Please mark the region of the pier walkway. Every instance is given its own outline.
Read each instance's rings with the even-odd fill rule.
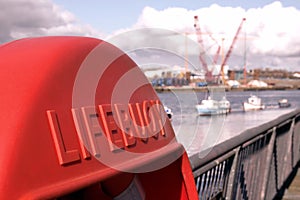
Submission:
[[[283,200],[299,200],[300,198],[300,171],[298,166],[298,169],[294,171],[291,177],[291,181],[288,185],[286,190],[285,191],[283,198]]]

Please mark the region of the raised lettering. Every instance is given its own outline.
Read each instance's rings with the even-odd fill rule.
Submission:
[[[155,138],[159,137],[158,136],[158,133],[155,133],[153,130],[154,125],[155,127],[155,122],[153,112],[151,112],[150,113],[151,105],[149,101],[143,101],[142,106],[142,113],[145,121],[145,125],[146,125],[148,130],[149,136],[151,136]],[[152,111],[153,111],[153,109],[151,110]],[[151,120],[152,118],[152,122]]]
[[[99,105],[99,107],[101,118],[100,118],[103,124],[105,134],[106,134],[110,148],[111,151],[115,151],[117,150],[125,147],[125,144],[123,140],[122,134],[120,129],[117,125],[115,121],[114,115],[112,110],[111,105]]]
[[[123,152],[117,150],[136,147],[141,140],[145,144],[155,142],[150,139],[153,138],[156,140],[160,139],[159,136],[168,136],[165,130],[165,126],[171,128],[170,122],[168,121],[162,105],[159,100],[148,100],[141,103],[134,103],[126,105],[122,104],[92,106],[79,108],[72,108],[71,110],[75,127],[77,133],[78,149],[70,149],[68,142],[66,146],[64,139],[64,134],[61,128],[57,114],[54,110],[49,110],[46,112],[50,129],[58,159],[60,165],[66,165],[80,160],[81,154],[83,159],[88,160],[93,156],[100,157],[102,152],[108,151],[115,152]],[[72,133],[66,138],[76,137],[76,133]]]
[[[60,165],[64,165],[68,164],[72,162],[79,161],[80,159],[79,153],[77,149],[71,150],[67,150],[64,142],[62,133],[61,129],[56,112],[53,110],[48,110],[47,112],[46,110],[48,120],[50,127],[51,133],[54,143],[58,159]]]
[[[82,107],[81,109],[83,114],[83,118],[86,126],[86,129],[89,141],[91,153],[95,156],[100,158],[101,140],[103,136],[103,135],[101,127],[99,123],[99,114],[96,112],[95,107]]]
[[[129,113],[128,105],[120,104],[115,104],[114,107],[117,118],[118,125],[120,128],[122,132],[123,139],[125,143],[125,146],[130,146],[136,144],[136,140],[135,136],[137,135],[136,132],[136,128],[135,130],[134,125]]]
[[[153,101],[155,100],[151,101],[150,100],[151,105],[153,118],[151,119],[154,119],[153,126],[151,127],[153,132],[160,133],[160,135],[165,136],[164,123],[166,123],[166,121],[167,117],[165,112],[163,108],[163,106],[159,100]]]
[[[165,121],[166,117],[165,119],[166,116],[163,110],[162,111],[162,106],[159,101],[145,101],[142,103],[143,115],[144,119],[148,129],[149,136],[151,136],[157,139],[159,134],[161,135],[165,135],[162,119]]]
[[[87,150],[85,146],[91,147],[89,146],[91,146],[87,136],[85,124],[83,118],[82,113],[80,109],[71,109],[72,114],[74,122],[75,127],[77,132],[78,137],[81,150],[82,154],[84,159],[89,159],[91,156],[89,152]]]
[[[135,127],[137,135],[140,139],[141,141],[146,142],[148,141],[148,130],[146,126],[145,121],[143,117],[141,105],[142,104],[136,103],[132,104],[130,104],[129,107],[130,114],[132,118],[135,123]]]

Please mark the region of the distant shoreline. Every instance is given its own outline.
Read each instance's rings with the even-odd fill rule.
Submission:
[[[243,86],[239,87],[218,86],[207,86],[201,87],[183,86],[179,87],[173,86],[161,86],[157,87],[154,87],[155,91],[157,92],[161,92],[180,91],[190,91],[205,92],[209,89],[217,90],[234,91],[240,91],[238,92],[245,91],[255,91],[274,90],[300,90],[300,87],[295,87],[277,86],[259,87],[247,87]]]

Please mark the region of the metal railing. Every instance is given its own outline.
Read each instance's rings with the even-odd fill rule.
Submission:
[[[300,109],[293,111],[267,123],[245,131],[233,138],[217,145],[209,152],[205,158],[199,159],[197,154],[190,157],[192,167],[196,185],[200,199],[276,199],[282,197],[287,184],[287,180],[298,167],[300,143]]]

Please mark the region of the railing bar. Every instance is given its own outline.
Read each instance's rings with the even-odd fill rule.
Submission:
[[[257,200],[258,199],[262,198],[261,197],[262,190],[264,182],[263,184],[263,180],[265,178],[261,175],[266,172],[265,171],[269,170],[268,182],[266,187],[268,192],[268,186],[269,188],[271,183],[269,179],[274,177],[271,177],[271,173],[273,168],[272,163],[272,156],[271,158],[270,165],[268,166],[266,166],[266,162],[265,161],[269,153],[269,149],[272,141],[271,140],[273,136],[273,132],[268,135],[266,135],[264,142],[264,150],[263,155],[265,159],[264,162],[265,163],[261,165],[260,174],[260,186],[258,189],[259,192]],[[273,147],[273,151],[274,151],[276,140],[277,135],[278,134],[274,133],[275,134],[274,138]],[[266,195],[265,198],[266,199],[268,198],[268,194],[264,194]],[[272,153],[273,155],[273,152]]]
[[[211,187],[209,186],[211,186],[211,182],[212,178],[210,177],[212,177],[212,173],[213,169],[209,171],[208,181],[207,185],[206,198],[207,199],[209,199],[209,196]]]
[[[244,197],[247,187],[246,189],[247,183],[246,183],[248,176],[246,175],[248,175],[249,159],[248,159],[249,157],[250,147],[252,144],[249,145],[249,146],[245,147],[245,151],[244,164],[243,163],[244,169],[243,167],[244,174],[243,172],[244,176],[244,182],[241,189],[241,193],[243,196],[243,200],[244,198]]]
[[[217,180],[215,184],[215,189],[216,187],[219,192],[221,188],[220,189],[220,184],[223,177],[222,175],[223,173],[223,167],[227,161],[226,160],[224,161],[218,165],[218,169]]]
[[[272,157],[274,146],[276,135],[276,127],[273,127],[273,130],[271,138],[269,142],[267,150],[266,163],[263,177],[262,182],[261,195],[260,199],[266,199],[268,180],[270,172],[271,163],[272,159]]]
[[[295,143],[295,124],[296,118],[293,118],[294,125],[292,130],[291,141],[291,166],[294,168],[297,162],[293,162],[295,161],[295,153],[294,149],[296,145],[297,146]]]
[[[256,157],[255,162],[256,163],[254,181],[256,181],[257,182],[253,185],[251,193],[251,196],[253,196],[253,199],[258,199],[258,196],[257,196],[259,192],[258,191],[259,185],[260,183],[259,178],[259,174],[261,163],[261,157],[262,159],[264,154],[262,152],[265,150],[262,148],[262,144],[264,147],[267,135],[265,135],[262,139],[258,141],[256,148],[258,148],[255,150],[259,150],[261,155],[260,157],[258,156]]]
[[[217,164],[216,171],[217,172],[215,177],[215,181],[213,185],[214,189],[215,188],[213,196],[214,195],[218,192],[219,192],[219,188],[218,185],[220,181],[221,168],[222,168],[224,162],[225,162],[227,161],[223,161],[223,162],[218,165]]]
[[[214,170],[212,178],[211,187],[211,191],[209,196],[212,197],[215,192],[215,188],[214,185],[215,187],[216,176],[218,172],[217,169],[218,165],[214,167]]]
[[[208,188],[209,181],[210,171],[207,171],[206,174],[205,183],[203,191],[203,199],[207,199],[206,196]]]
[[[196,178],[196,188],[199,193],[200,185],[200,176]]]
[[[216,167],[214,167],[213,169],[212,167],[212,171],[210,185],[209,189],[210,187],[208,197],[209,199],[212,195],[214,191],[213,184],[214,186],[215,175],[216,171]]]
[[[250,145],[251,144],[264,137],[264,135],[266,135],[272,132],[272,129],[267,130],[266,132],[264,132],[257,136],[249,140],[242,144],[242,146],[243,148]]]
[[[251,144],[250,149],[249,164],[248,168],[249,168],[251,169],[246,171],[249,173],[248,178],[248,182],[247,182],[248,187],[247,192],[248,190],[248,195],[249,199],[253,199],[251,198],[252,194],[252,190],[253,186],[255,183],[253,185],[253,178],[255,171],[253,169],[254,165],[255,167],[254,162],[255,158],[259,156],[255,153],[256,151],[256,145],[259,140],[255,141],[255,142]]]
[[[239,171],[240,161],[241,159],[239,155],[240,155],[241,147],[239,147],[234,150],[235,153],[232,165],[230,169],[228,180],[228,183],[225,196],[226,196],[225,199],[233,199],[234,187],[233,187],[236,182],[237,174],[238,169]]]
[[[292,123],[290,122],[294,119],[288,119],[283,122],[277,125],[277,128],[280,128],[289,123]]]
[[[226,163],[224,164],[222,174],[223,180],[220,182],[219,187],[222,188],[222,198],[225,199],[229,185],[230,183],[232,187],[233,182],[229,183],[231,174],[232,174],[232,171],[234,171],[233,176],[233,178],[236,172],[232,169],[237,167],[236,166],[236,164],[234,167],[234,161],[238,159],[238,155],[236,153],[235,156],[231,157],[230,159],[226,160]],[[233,180],[231,181],[234,181],[234,177]]]
[[[238,175],[238,184],[237,182],[238,186],[237,185],[238,189],[239,192],[236,194],[240,195],[236,197],[239,199],[241,199],[240,194],[241,196],[243,188],[239,187],[241,183],[242,178],[241,177],[243,169],[244,171],[245,159],[247,155],[247,151],[246,150],[248,149],[244,148],[243,147],[242,153],[243,151],[242,156],[242,157],[240,165],[240,169],[238,173],[239,177]],[[240,188],[242,189],[239,189]]]
[[[215,160],[210,162],[204,166],[199,168],[193,172],[194,177],[196,177],[205,172],[211,169],[217,165],[225,160],[226,160],[234,155],[235,155],[235,151],[233,150],[223,155],[217,159]]]
[[[249,192],[249,196],[253,198],[255,195],[256,194],[255,189],[256,185],[258,184],[260,184],[256,182],[258,177],[257,176],[258,172],[257,174],[258,167],[260,163],[260,158],[263,156],[261,155],[262,149],[260,148],[260,144],[263,139],[264,141],[264,137],[262,138],[255,143],[254,151],[255,153],[255,158],[253,160],[254,171],[252,168],[253,171],[251,183],[252,183],[251,186],[251,190]]]
[[[223,193],[225,190],[225,186],[227,185],[229,178],[230,170],[232,166],[232,161],[233,163],[234,158],[230,159],[229,161],[229,159],[226,161],[222,167],[221,175],[222,181],[221,179],[218,187],[220,188],[223,188]],[[228,170],[228,174],[227,172]]]
[[[214,169],[212,178],[211,185],[210,197],[212,197],[215,191],[214,184],[216,179],[217,167],[216,169],[217,165]]]
[[[265,136],[256,142],[254,147],[255,157],[253,160],[254,169],[253,172],[251,182],[251,189],[249,190],[249,194],[250,198],[253,197],[252,199],[257,199],[254,197],[257,193],[256,188],[259,183],[257,181],[259,177],[258,176],[258,172],[260,164],[261,158],[264,156],[261,154],[262,150],[261,145],[263,140],[265,140],[266,134]]]
[[[200,185],[201,183],[200,188],[198,192],[199,196],[198,194],[199,198],[201,194],[202,195],[204,191],[204,189],[205,179],[204,181],[206,174],[205,173],[202,175],[198,177],[201,177],[201,181]]]
[[[255,142],[253,148],[253,157],[251,161],[252,170],[251,168],[252,173],[250,179],[249,195],[249,199],[253,199],[253,195],[255,195],[254,190],[255,184],[257,184],[256,181],[256,172],[255,168],[257,167],[257,160],[259,157],[259,142],[264,138],[261,138],[261,139]]]

